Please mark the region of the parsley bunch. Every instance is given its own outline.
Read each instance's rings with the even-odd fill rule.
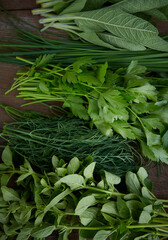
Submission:
[[[75,116],[85,120],[91,120],[92,125],[95,125],[105,136],[112,136],[115,132],[119,133],[122,137],[134,140],[137,139],[140,143],[143,155],[148,158],[155,161],[160,161],[168,163],[168,155],[166,149],[167,144],[165,135],[167,120],[168,83],[166,78],[162,78],[148,77],[146,71],[146,67],[139,65],[136,61],[132,61],[127,68],[120,68],[115,71],[108,67],[108,63],[100,64],[93,62],[92,60],[83,58],[64,68],[59,65],[53,65],[49,63],[51,59],[51,55],[46,55],[38,58],[34,63],[28,62],[33,65],[26,71],[22,71],[17,74],[21,75],[15,81],[9,92],[17,87],[19,93],[18,97],[23,97],[27,100],[35,100],[26,104],[30,104],[38,102],[53,101],[63,101],[63,108],[69,108],[73,114]]]

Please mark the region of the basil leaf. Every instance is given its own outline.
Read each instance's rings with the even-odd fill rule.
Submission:
[[[140,183],[135,173],[133,173],[129,171],[130,172],[126,173],[126,183],[127,187],[130,192],[130,193],[134,193],[140,196],[141,196],[140,189],[141,191],[141,188]]]
[[[91,206],[96,205],[97,202],[94,196],[92,195],[90,196],[84,197],[79,201],[75,210],[75,215],[79,215],[80,216],[85,210]]]
[[[83,175],[84,175],[86,179],[93,179],[93,173],[95,168],[96,162],[93,162],[87,166],[84,170]]]
[[[8,166],[13,166],[12,157],[12,153],[8,145],[7,145],[3,151],[2,154],[2,161]]]
[[[32,232],[31,231],[31,236],[35,238],[43,238],[47,237],[52,234],[53,231],[57,229],[56,228],[55,225],[47,224],[43,224],[43,226],[41,227],[34,228]]]
[[[64,183],[70,187],[72,189],[70,190],[75,190],[84,186],[85,185],[85,181],[83,177],[77,174],[72,174],[68,175],[60,179],[60,182]]]
[[[67,167],[67,172],[68,174],[72,174],[76,173],[80,166],[80,162],[78,158],[75,157],[71,159]]]
[[[11,188],[5,187],[7,186],[2,186],[1,189],[4,200],[8,202],[9,201],[20,201],[19,195],[18,192]]]
[[[109,231],[101,230],[97,232],[93,239],[94,240],[105,240],[110,236],[111,232],[112,231]]]

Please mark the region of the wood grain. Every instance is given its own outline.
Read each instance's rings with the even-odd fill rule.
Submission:
[[[39,6],[36,4],[36,0],[2,0],[0,1],[3,6],[8,10],[24,10],[37,8]]]

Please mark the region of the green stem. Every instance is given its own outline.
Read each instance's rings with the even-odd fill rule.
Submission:
[[[110,229],[110,230],[114,228],[111,226],[107,226],[99,227],[101,226],[97,227],[90,227],[76,226],[70,226],[58,225],[57,228],[61,228],[59,229],[63,228],[75,230],[106,230]]]
[[[109,191],[97,188],[93,187],[86,186],[82,188],[86,189],[99,192],[112,195],[113,196],[117,196],[124,197],[125,195],[126,194],[115,192]]]
[[[21,175],[27,173],[29,172],[24,172],[17,170],[13,170],[15,171],[0,171],[0,174],[12,174],[10,173],[17,174]],[[40,174],[34,172],[32,173],[39,177],[43,178],[44,176]]]
[[[130,112],[132,112],[133,115],[138,119],[141,124],[144,130],[145,128],[145,127],[141,119],[140,118],[131,108],[127,107],[128,108]]]
[[[128,229],[141,228],[150,228],[163,227],[167,227],[168,226],[168,222],[167,224],[145,224],[133,225],[127,226]]]
[[[17,59],[30,64],[33,65],[34,63],[26,59],[24,59],[20,57],[16,57],[16,59]]]
[[[152,212],[158,215],[163,216],[168,218],[168,214],[166,213],[161,212],[157,211],[154,211]],[[168,220],[167,219],[167,221],[168,221]]]

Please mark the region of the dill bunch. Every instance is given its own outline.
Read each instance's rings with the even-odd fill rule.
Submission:
[[[127,140],[116,134],[112,137],[103,136],[97,129],[90,129],[89,122],[74,118],[69,118],[61,116],[49,116],[31,111],[25,112],[19,111],[13,108],[6,107],[7,114],[16,120],[11,123],[5,123],[1,136],[3,139],[7,140],[11,149],[25,157],[30,161],[33,166],[41,170],[52,170],[51,156],[55,155],[59,158],[62,158],[68,162],[71,158],[76,157],[82,159],[90,155],[97,164],[97,169],[105,169],[120,176],[124,175],[127,171],[133,170],[141,164],[142,158],[132,145],[130,140]]]

